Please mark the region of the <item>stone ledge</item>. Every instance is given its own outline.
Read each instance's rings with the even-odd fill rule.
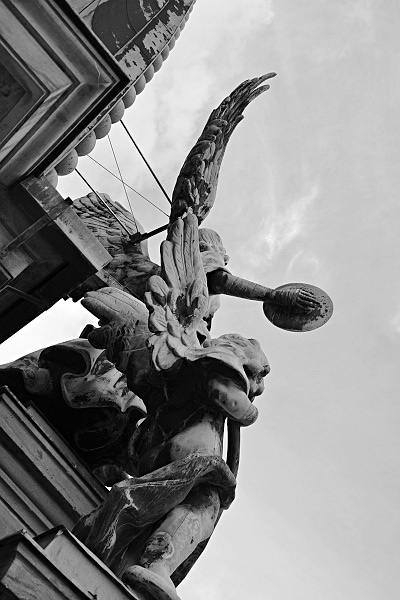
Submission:
[[[3,0],[0,4],[0,35],[1,63],[6,86],[0,96],[5,107],[0,125],[0,185],[11,187],[32,173],[41,173],[49,170],[84,138],[100,116],[106,115],[118,99],[122,97],[131,85],[129,77],[99,40],[65,0]]]
[[[7,387],[2,387],[0,392],[0,536],[7,535],[23,527],[33,536],[57,525],[63,525],[71,530],[80,517],[97,507],[107,495],[107,490],[77,456],[34,406],[25,408]]]
[[[141,597],[131,591],[94,555],[87,549],[69,532],[63,528],[55,528],[33,540],[24,530],[0,541],[0,597],[9,600],[30,600],[34,599],[41,600],[141,600]]]

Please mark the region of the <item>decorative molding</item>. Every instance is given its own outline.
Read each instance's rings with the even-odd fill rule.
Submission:
[[[93,596],[79,588],[74,582],[69,580],[46,556],[42,549],[24,530],[0,541],[0,597],[6,600],[26,600],[35,598],[39,600],[93,600]]]
[[[161,54],[171,41],[175,42],[178,38],[193,7],[195,0],[148,0],[144,9],[143,3],[137,0],[107,0],[95,6],[93,11],[93,4],[87,9],[86,14],[90,14],[90,25],[94,32],[98,36],[129,75],[134,83],[143,75],[147,83],[153,77],[155,70],[160,69],[163,59]],[[155,68],[152,66],[159,57],[162,61]]]
[[[107,497],[107,490],[81,461],[62,438],[33,405],[24,407],[7,387],[1,387],[0,392],[0,529],[0,538],[25,527],[31,535],[39,534],[56,525],[63,525],[71,529],[78,519],[98,506]]]
[[[10,191],[0,190],[0,342],[6,339],[46,309],[68,294],[101,269],[111,260],[111,256],[83,223],[71,206],[71,201],[65,200],[44,177],[40,178],[29,177]]]
[[[9,187],[33,172],[48,170],[83,139],[98,120],[100,115],[105,114],[129,87],[130,80],[107,50],[65,0],[4,0],[0,4],[0,78],[3,74],[0,92],[3,100],[0,127],[0,184]]]
[[[46,600],[138,600],[143,598],[127,587],[96,557],[75,538],[69,531],[62,527],[53,529],[34,539],[25,531],[19,532],[0,541],[0,597],[9,600],[26,600],[31,599]]]
[[[82,589],[89,590],[91,595],[98,600],[132,600],[137,598],[108,567],[107,567],[70,532],[63,527],[59,527],[36,537],[35,541],[43,548],[45,554],[55,566]]]

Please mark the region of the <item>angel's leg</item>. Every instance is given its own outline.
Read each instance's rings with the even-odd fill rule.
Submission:
[[[192,552],[200,542],[210,537],[213,530],[218,516],[220,504],[219,496],[215,488],[207,485],[196,486],[187,497],[184,502],[173,509],[149,539],[138,565],[128,568],[123,575],[123,580],[134,587],[148,588],[149,584],[159,588],[159,600],[170,600],[178,598],[170,576],[176,569]]]

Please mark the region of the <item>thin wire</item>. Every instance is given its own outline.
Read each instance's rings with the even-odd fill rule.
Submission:
[[[79,15],[80,14],[86,9],[90,7],[90,5],[96,2],[96,0],[91,0],[87,6],[78,11]],[[97,0],[97,4],[94,10],[97,8],[101,0]]]
[[[139,231],[133,211],[129,198],[125,184],[122,178],[122,174],[117,159],[111,140],[110,136],[108,134],[108,139],[114,158],[119,174],[121,182],[122,182],[126,197],[129,206],[136,230],[137,232]]]
[[[169,215],[166,213],[155,204],[149,200],[139,192],[131,186],[125,182],[124,182],[127,187],[133,191],[151,205],[158,210],[168,217]],[[117,176],[111,171],[102,164],[95,159],[90,155],[87,155],[88,159],[89,158],[115,178],[120,181],[121,181],[118,176]]]
[[[172,203],[169,197],[161,183],[157,177],[155,173],[146,159],[127,128],[121,118],[120,122],[131,140],[137,150],[144,161],[146,165],[150,171],[158,185],[169,203],[171,205]]]
[[[101,196],[94,189],[77,169],[75,169],[76,172],[81,178],[97,197],[100,201],[105,207],[121,226],[128,234],[129,238],[132,235],[128,228],[124,225],[111,208]]]

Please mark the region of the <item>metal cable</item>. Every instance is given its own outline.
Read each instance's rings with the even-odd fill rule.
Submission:
[[[129,238],[132,234],[128,228],[124,225],[111,208],[107,203],[89,183],[78,170],[79,169],[75,169],[76,172],[81,178],[97,197],[100,201],[105,207],[108,211],[115,219],[128,234]]]
[[[88,159],[89,158],[115,178],[120,181],[123,181],[124,184],[130,189],[158,210],[168,217],[169,215],[166,213],[155,204],[149,200],[134,188],[122,180],[111,171],[102,164],[95,159],[90,155],[87,155]]]
[[[137,150],[148,168],[153,176],[158,185],[169,203],[171,205],[172,203],[169,197],[161,183],[157,177],[155,173],[146,159],[127,128],[121,118],[120,122]]]
[[[122,178],[122,174],[119,165],[114,148],[112,144],[110,136],[108,134],[108,139],[114,158],[120,177],[121,182],[122,182],[126,197],[134,223],[137,232],[139,231],[138,228],[131,204],[129,198],[125,184]]]

